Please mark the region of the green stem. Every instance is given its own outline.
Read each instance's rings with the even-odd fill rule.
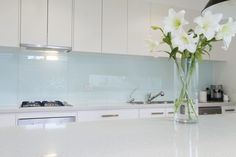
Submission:
[[[183,103],[184,103],[188,104],[186,106],[187,108],[188,118],[191,119],[193,118],[191,114],[191,112],[193,112],[195,117],[197,117],[197,114],[195,110],[193,101],[190,96],[188,92],[191,81],[192,76],[195,71],[195,61],[191,56],[190,60],[191,62],[184,66],[182,68],[181,65],[184,65],[182,61],[184,61],[183,59],[180,64],[176,59],[175,61],[175,65],[176,63],[177,70],[179,77],[182,86],[180,94],[178,98],[175,103],[175,111],[177,112],[180,107]],[[185,72],[186,69],[186,74]],[[185,67],[186,65],[187,67]],[[184,69],[185,68],[185,71]]]

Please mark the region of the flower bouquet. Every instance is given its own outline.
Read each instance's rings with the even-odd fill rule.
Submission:
[[[163,51],[168,54],[170,59],[174,60],[176,67],[177,79],[179,83],[177,94],[175,102],[175,120],[179,122],[190,123],[194,123],[198,121],[198,88],[197,84],[198,76],[198,63],[201,63],[204,54],[209,55],[212,48],[212,42],[223,41],[223,49],[227,50],[230,44],[232,37],[235,36],[236,30],[236,22],[234,22],[232,18],[228,18],[227,22],[222,24],[220,23],[222,19],[223,15],[221,14],[212,14],[211,12],[207,11],[201,16],[195,18],[193,21],[196,25],[195,29],[184,30],[184,26],[190,23],[184,19],[185,11],[183,10],[177,12],[173,9],[169,9],[169,14],[164,20],[164,27],[162,28],[158,26],[152,26],[151,29],[155,31],[161,31],[162,36],[160,42],[155,40],[149,39],[147,42],[149,46],[151,52],[157,51],[160,44],[166,44],[169,48],[169,50]]]

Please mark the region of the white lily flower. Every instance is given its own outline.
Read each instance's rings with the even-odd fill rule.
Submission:
[[[177,33],[181,31],[182,31],[183,26],[188,24],[188,23],[184,18],[185,12],[184,10],[178,11],[180,12],[176,12],[174,9],[170,8],[168,12],[169,12],[168,16],[164,19],[164,32],[166,35],[169,31],[170,32],[173,34]]]
[[[215,37],[216,32],[219,31],[220,27],[219,21],[220,22],[223,16],[221,15],[223,14],[213,14],[209,11],[206,11],[204,15],[202,16],[200,16],[194,19],[194,22],[198,24],[196,28],[195,29],[195,33],[199,35],[202,34],[208,39],[206,40],[210,40],[214,37]]]
[[[227,50],[231,42],[233,36],[234,37],[236,33],[236,22],[230,17],[228,20],[228,22],[220,26],[220,29],[216,36],[216,40],[222,40],[223,38],[224,46],[222,48],[226,50]]]
[[[189,35],[185,32],[184,32],[180,33],[181,34],[175,36],[172,41],[172,43],[174,47],[178,47],[179,51],[183,51],[182,52],[185,50],[187,50],[192,53],[195,53],[197,46],[198,41],[199,39],[198,37],[194,38],[194,34],[193,33]]]
[[[146,42],[148,47],[151,52],[156,52],[158,47],[160,44],[159,42],[151,39],[147,39]]]

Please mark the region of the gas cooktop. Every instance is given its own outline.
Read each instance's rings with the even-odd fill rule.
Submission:
[[[66,102],[56,101],[23,101],[20,107],[22,108],[31,107],[56,107],[69,106]]]

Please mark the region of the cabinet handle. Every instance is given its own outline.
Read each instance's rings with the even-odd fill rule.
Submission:
[[[151,115],[163,115],[165,113],[161,112],[155,112],[151,113]]]
[[[228,112],[232,112],[236,110],[234,109],[227,109],[224,111]]]
[[[119,115],[117,114],[110,114],[106,115],[101,115],[102,118],[106,118],[115,117],[119,117]]]
[[[174,112],[168,112],[168,114],[174,114]]]

